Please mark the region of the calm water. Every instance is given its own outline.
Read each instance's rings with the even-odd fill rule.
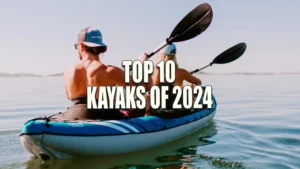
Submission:
[[[139,152],[115,156],[96,157],[62,161],[55,161],[48,163],[44,163],[27,153],[20,144],[18,135],[25,121],[36,116],[45,116],[64,110],[69,104],[64,95],[63,83],[61,77],[37,78],[1,78],[0,89],[1,96],[0,104],[0,168],[53,169],[104,169],[108,168],[119,169],[151,169],[160,168],[164,169],[203,168],[300,168],[300,76],[294,75],[254,76],[230,75],[217,75],[211,76],[205,75],[200,78],[208,85],[213,85],[213,91],[218,103],[217,114],[212,123],[195,133],[186,137],[163,146]]]

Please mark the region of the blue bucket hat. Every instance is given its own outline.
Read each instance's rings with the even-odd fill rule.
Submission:
[[[102,34],[98,29],[90,27],[87,27],[80,31],[78,35],[78,43],[82,43],[87,46],[92,47],[94,47],[107,46],[107,45],[103,43],[103,39]],[[75,47],[76,49],[78,44],[74,44],[76,45]]]
[[[168,46],[164,48],[163,53],[164,51],[164,54],[171,56],[175,56],[176,54],[177,48],[176,50],[176,45],[174,44],[170,44],[172,45],[168,45]]]

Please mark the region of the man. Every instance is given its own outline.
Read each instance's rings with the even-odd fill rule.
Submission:
[[[202,83],[200,79],[196,77],[191,74],[186,70],[178,67],[177,58],[176,59],[177,48],[175,44],[171,44],[161,50],[158,56],[158,60],[156,64],[160,63],[162,61],[172,61],[174,62],[176,67],[175,74],[175,79],[173,83],[164,82],[160,82],[160,71],[158,67],[154,67],[154,72],[152,76],[153,85],[159,86],[160,87],[164,86],[168,86],[169,90],[167,91],[168,99],[166,104],[166,108],[165,110],[161,109],[153,110],[152,109],[150,105],[150,95],[146,95],[146,103],[147,101],[146,110],[146,115],[155,115],[163,117],[175,117],[175,113],[179,112],[178,116],[183,115],[183,110],[177,110],[173,109],[173,104],[176,98],[177,94],[173,93],[173,90],[174,86],[179,86],[184,87],[184,83],[182,82],[186,81],[189,82],[191,87],[195,85],[201,85]],[[182,95],[181,98],[179,102],[181,103],[182,101]]]
[[[125,75],[123,70],[117,67],[103,64],[99,59],[99,55],[107,51],[107,45],[103,43],[103,39],[102,34],[99,30],[91,27],[87,27],[81,31],[78,36],[78,41],[75,45],[75,49],[77,49],[80,61],[74,65],[64,73],[64,78],[66,94],[69,100],[73,101],[74,105],[69,108],[62,116],[68,119],[120,119],[125,118],[124,114],[118,110],[87,110],[87,86],[113,86],[115,85],[120,86],[133,85],[131,84],[125,84]]]

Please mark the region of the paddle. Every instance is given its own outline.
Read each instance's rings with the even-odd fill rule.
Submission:
[[[170,38],[167,38],[165,43],[155,49],[154,51],[147,55],[149,59],[151,57],[163,48],[169,44],[171,44],[174,42],[180,42],[188,40],[193,38],[199,35],[206,30],[209,26],[212,20],[213,16],[213,12],[211,7],[208,3],[204,3],[199,5],[187,14],[177,25],[174,29],[169,37]]]
[[[244,54],[245,51],[247,47],[246,43],[244,43],[242,42],[228,49],[220,54],[209,64],[208,65],[190,72],[192,74],[193,74],[208,67],[213,65],[214,64],[224,64],[229,63],[237,59]]]

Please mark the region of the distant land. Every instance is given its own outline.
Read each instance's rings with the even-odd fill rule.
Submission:
[[[241,72],[223,73],[214,73],[204,72],[200,72],[195,74],[202,75],[300,75],[300,72],[283,72],[279,73],[265,72]],[[29,73],[6,73],[0,72],[0,78],[3,77],[59,77],[63,76],[63,73],[58,73],[46,75],[42,75]]]
[[[29,73],[20,73],[16,74],[10,73],[1,73],[0,71],[0,77],[41,77],[43,76]]]
[[[53,77],[58,76],[63,76],[63,73],[58,73],[54,74],[46,75],[47,76]]]
[[[59,73],[46,75],[42,75],[29,73],[6,73],[0,72],[0,78],[3,77],[50,77],[59,76],[63,76],[63,73]]]

